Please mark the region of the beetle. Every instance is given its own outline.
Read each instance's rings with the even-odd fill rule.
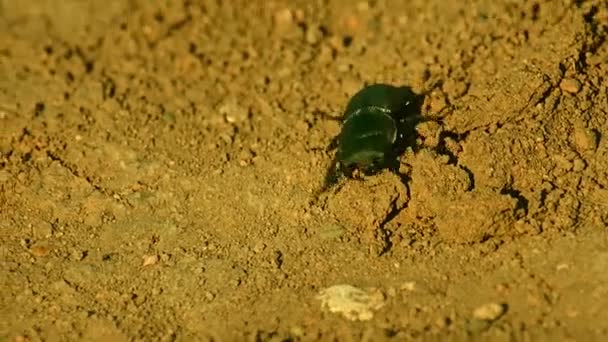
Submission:
[[[415,138],[415,127],[418,122],[424,121],[420,111],[423,96],[415,94],[409,87],[399,87],[387,84],[380,83],[366,86],[353,95],[346,107],[344,114],[341,119],[342,125],[340,133],[333,138],[329,146],[330,150],[336,150],[332,163],[326,173],[324,183],[319,193],[326,191],[335,185],[342,177],[353,178],[354,171],[358,170],[366,176],[373,175],[384,169],[388,169],[392,172],[399,174],[399,157],[407,147],[412,145]]]

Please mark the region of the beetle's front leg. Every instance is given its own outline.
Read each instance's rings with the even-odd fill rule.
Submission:
[[[331,140],[329,144],[328,145],[327,149],[328,151],[337,149],[340,139],[340,135],[338,135],[331,139]]]

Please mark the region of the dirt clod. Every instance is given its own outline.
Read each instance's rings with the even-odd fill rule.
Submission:
[[[566,78],[560,82],[560,88],[565,92],[574,94],[579,92],[581,88],[581,84],[578,80],[574,79]]]
[[[506,311],[506,305],[498,303],[487,303],[476,308],[473,312],[473,317],[476,319],[486,321],[494,321],[501,317]]]
[[[328,212],[334,215],[341,224],[351,230],[368,231],[378,229],[390,213],[403,208],[408,199],[408,197],[405,186],[401,181],[399,177],[389,172],[384,172],[378,175],[369,177],[365,181],[359,180],[345,180],[341,189],[336,193],[328,197],[327,202],[327,206]]]
[[[490,237],[493,237],[511,233],[512,227],[516,219],[516,214],[517,200],[509,196],[505,195],[497,194],[491,191],[471,191],[455,198],[447,199],[440,206],[436,208],[436,223],[439,234],[447,240],[466,243],[483,241]]]
[[[372,289],[368,291],[363,290],[350,285],[335,285],[321,291],[317,297],[321,302],[322,307],[326,307],[330,312],[343,314],[347,319],[354,320],[370,320],[373,316],[374,311],[380,309],[385,303],[385,297],[381,292],[376,289]]]
[[[48,245],[44,244],[37,244],[33,246],[30,249],[31,254],[37,257],[44,257],[48,255],[51,251],[50,247]]]

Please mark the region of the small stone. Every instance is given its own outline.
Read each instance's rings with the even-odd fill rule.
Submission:
[[[356,7],[359,12],[365,12],[369,10],[370,8],[370,4],[366,1],[359,1],[356,6]]]
[[[311,27],[307,29],[305,37],[307,43],[311,45],[314,45],[318,43],[321,38],[323,34],[319,28],[315,27]]]
[[[215,294],[211,293],[213,292],[207,291],[204,294],[205,298],[207,301],[211,301],[215,298]]]
[[[361,21],[357,15],[349,15],[344,18],[343,23],[344,26],[346,31],[352,33],[359,31],[362,25]]]
[[[515,221],[514,228],[517,233],[524,234],[538,234],[539,232],[537,228],[532,224],[529,222],[521,220],[520,220],[516,222]]]
[[[416,288],[416,283],[413,281],[407,281],[402,284],[400,288],[402,290],[408,291],[410,292],[415,290]]]
[[[266,248],[266,244],[260,241],[255,244],[253,248],[253,252],[257,254],[261,253]]]
[[[241,280],[236,278],[231,280],[228,283],[229,286],[233,288],[235,288],[239,286],[240,286],[241,282]]]
[[[506,311],[506,305],[497,303],[488,303],[476,308],[473,312],[473,317],[478,320],[485,321],[494,321],[501,317]]]
[[[277,26],[284,27],[292,24],[294,20],[294,15],[292,11],[288,8],[286,8],[276,12],[274,16],[275,24],[276,22]]]
[[[305,332],[303,328],[299,326],[293,326],[290,330],[290,334],[294,336],[294,337],[301,338],[304,336]]]
[[[573,160],[573,166],[572,170],[576,172],[579,172],[584,170],[586,166],[586,162],[579,158],[577,158]]]
[[[339,64],[337,68],[338,72],[342,73],[346,73],[346,72],[350,71],[351,68],[349,64],[343,63],[341,64]]]
[[[227,98],[223,103],[219,105],[217,109],[220,114],[224,116],[224,118],[227,122],[232,124],[242,122],[247,120],[249,115],[248,109],[240,105],[235,98]]]
[[[26,335],[18,335],[14,337],[14,342],[28,342],[32,340]]]
[[[87,253],[83,251],[79,250],[74,250],[71,252],[71,256],[74,261],[79,261],[83,260],[86,256]]]
[[[4,183],[11,179],[11,175],[8,171],[4,170],[0,170],[0,183]],[[0,147],[0,154],[8,154],[8,151],[4,152],[3,147]]]
[[[166,263],[170,261],[171,259],[171,254],[167,253],[161,253],[159,259],[164,263]]]
[[[454,155],[457,155],[462,151],[462,147],[458,141],[450,137],[446,137],[443,142],[447,151],[448,151]]]
[[[45,221],[40,221],[39,223],[33,226],[33,233],[34,237],[38,239],[47,238],[51,236],[52,236],[53,229],[50,223],[49,223]]]
[[[558,168],[566,171],[570,171],[572,169],[573,165],[572,161],[570,160],[566,157],[562,155],[556,155],[555,157],[554,155],[554,160]]]
[[[317,297],[321,302],[322,307],[328,308],[330,312],[343,314],[348,320],[370,320],[373,316],[373,311],[380,309],[385,303],[385,298],[383,294],[377,290],[372,289],[368,291],[363,290],[350,285],[343,284],[332,286],[321,291]]]
[[[248,166],[252,164],[252,160],[254,156],[253,152],[247,149],[246,149],[239,151],[238,157],[239,161],[239,165],[243,167]]]
[[[343,43],[343,39],[342,39],[338,36],[335,35],[330,37],[327,41],[328,45],[331,49],[330,48],[328,52],[331,56],[332,51],[330,50],[332,49],[338,51],[342,51],[344,47]]]
[[[575,93],[579,92],[581,88],[581,84],[578,80],[569,78],[564,78],[560,83],[560,87],[563,91],[574,94]]]
[[[30,250],[31,254],[37,257],[42,257],[47,256],[50,252],[50,248],[46,245],[35,245],[30,248]]]
[[[336,239],[340,237],[345,233],[345,229],[341,226],[336,224],[329,224],[329,225],[322,227],[319,233],[320,237],[325,240]]]
[[[599,139],[597,134],[592,130],[588,129],[584,127],[579,126],[574,128],[574,131],[572,136],[573,142],[579,150],[583,151],[590,150],[594,150],[598,147]]]
[[[159,260],[159,256],[155,254],[156,255],[147,255],[143,257],[143,262],[142,266],[144,266],[144,267],[153,265],[157,264]]]
[[[446,80],[442,88],[451,98],[456,99],[461,97],[466,94],[467,91],[469,86],[468,85],[465,81],[459,80],[447,79],[449,80]]]
[[[436,319],[435,323],[438,328],[442,329],[450,325],[452,321],[449,317],[440,317]]]
[[[293,12],[294,18],[297,22],[301,22],[305,20],[305,14],[303,10],[301,9],[297,9]]]
[[[436,92],[431,95],[429,106],[429,110],[434,113],[438,113],[442,110],[447,107],[447,100],[444,93],[442,92]]]
[[[425,145],[433,148],[438,146],[440,142],[439,138],[441,130],[441,126],[438,122],[434,121],[429,121],[420,123],[416,126],[416,130],[420,136],[424,138]]]

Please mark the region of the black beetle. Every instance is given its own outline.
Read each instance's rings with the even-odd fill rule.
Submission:
[[[399,157],[415,139],[415,125],[422,120],[420,109],[422,101],[422,96],[414,94],[409,87],[398,87],[386,84],[374,84],[365,87],[356,93],[350,100],[342,118],[342,128],[340,132],[330,143],[330,149],[337,149],[334,159],[325,177],[324,185],[320,192],[327,190],[337,183],[340,178],[345,176],[352,179],[354,170],[358,170],[365,175],[372,175],[384,169],[388,169],[398,174],[399,164]]]

